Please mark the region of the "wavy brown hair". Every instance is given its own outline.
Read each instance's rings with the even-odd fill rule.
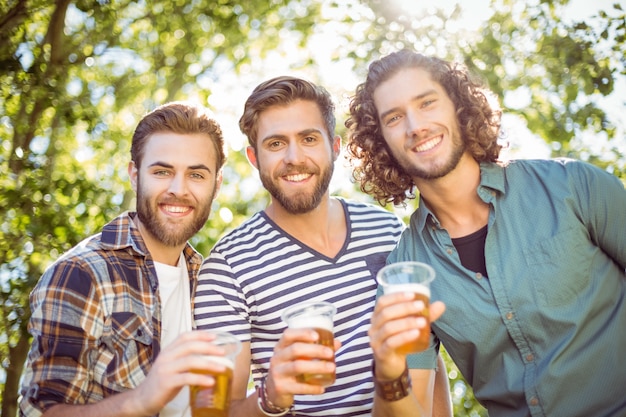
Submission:
[[[239,121],[240,130],[246,135],[251,146],[256,150],[257,144],[258,121],[261,114],[269,108],[275,106],[286,106],[298,100],[310,101],[316,103],[324,120],[328,135],[331,141],[334,136],[336,121],[334,113],[335,107],[331,96],[325,88],[303,79],[290,76],[279,76],[260,83],[253,91],[246,101],[243,113]]]
[[[204,134],[210,137],[216,153],[217,170],[221,169],[225,163],[226,159],[224,139],[220,125],[211,117],[208,109],[190,102],[170,102],[160,106],[145,115],[138,124],[133,135],[131,147],[131,159],[139,168],[143,158],[145,146],[151,135],[160,132],[171,132],[181,134]]]
[[[432,79],[443,87],[454,104],[461,134],[466,147],[477,162],[497,161],[502,147],[498,142],[500,132],[501,110],[491,105],[486,97],[488,93],[479,82],[472,78],[465,67],[459,64],[454,64],[434,57],[430,57],[407,50],[402,50],[372,62],[369,67],[366,81],[358,86],[355,94],[350,103],[350,117],[344,122],[349,131],[347,147],[347,156],[353,167],[353,177],[359,183],[362,191],[371,195],[382,205],[391,202],[395,205],[401,204],[408,198],[413,198],[414,181],[399,165],[392,155],[383,137],[377,110],[374,103],[373,94],[377,87],[401,70],[407,68],[422,68],[430,74]]]

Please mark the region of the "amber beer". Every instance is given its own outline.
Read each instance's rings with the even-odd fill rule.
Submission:
[[[416,301],[421,300],[424,304],[424,309],[416,316],[425,318],[427,323],[426,326],[420,329],[420,334],[417,340],[406,343],[398,348],[397,351],[403,354],[416,353],[427,349],[429,345],[430,333],[429,305],[430,295],[430,289],[426,285],[418,284],[405,284],[401,285],[392,285],[385,289],[384,293],[402,292],[413,293]]]
[[[333,319],[336,309],[332,304],[324,302],[310,302],[296,305],[291,307],[283,312],[282,318],[287,324],[289,328],[311,328],[318,333],[318,339],[316,343],[329,347],[334,350]],[[323,386],[328,386],[334,383],[336,378],[335,372],[322,374],[301,374],[296,377],[297,382]],[[304,357],[302,359],[313,359]],[[332,362],[335,359],[333,354]]]
[[[207,331],[214,334],[215,338],[211,343],[222,348],[225,354],[224,356],[205,356],[208,361],[215,362],[225,366],[224,372],[218,373],[204,370],[195,372],[208,374],[213,376],[215,380],[215,384],[211,387],[199,386],[189,386],[191,417],[228,417],[231,398],[233,374],[235,360],[237,355],[241,349],[241,343],[236,337],[229,333],[225,332],[217,332]]]
[[[198,386],[190,386],[190,405],[192,417],[228,417],[231,394],[233,374],[233,363],[227,359],[222,357],[216,357],[210,359],[223,364],[227,367],[224,372],[217,374],[212,372],[198,371],[198,373],[205,373],[213,376],[216,384],[212,387]]]
[[[335,381],[336,376],[335,373],[329,373],[327,374],[302,374],[297,376],[296,378],[298,382],[316,385],[327,386],[332,385]],[[325,328],[319,327],[319,323],[315,323],[313,328],[317,333],[319,337],[317,343],[334,349],[334,339],[332,331]],[[334,357],[330,360],[334,362]],[[303,359],[311,359],[309,358],[300,358]],[[310,323],[307,327],[311,327]]]
[[[413,293],[416,301],[421,300],[424,304],[424,308],[417,316],[426,318],[427,325],[420,330],[420,334],[417,340],[402,345],[397,349],[399,353],[406,354],[419,352],[427,349],[429,345],[430,335],[429,303],[431,294],[430,287],[430,283],[435,277],[435,271],[430,265],[419,262],[400,262],[385,266],[377,273],[377,279],[385,294],[400,292]]]

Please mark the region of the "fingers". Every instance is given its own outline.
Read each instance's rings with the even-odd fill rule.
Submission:
[[[422,346],[426,346],[430,335],[429,318],[431,322],[437,320],[445,311],[445,304],[439,301],[432,303],[426,311],[423,301],[415,301],[413,295],[409,293],[393,293],[381,296],[377,301],[371,322],[371,326],[369,331],[370,343],[374,352],[378,372],[393,377],[394,372],[402,371],[405,365],[407,350],[406,346],[417,343],[418,339],[426,339],[422,341]],[[428,332],[427,336],[422,333]]]
[[[436,301],[430,304],[430,318],[431,322],[435,321],[441,317],[445,311],[446,307],[444,303],[440,301]]]
[[[299,329],[287,328],[276,345],[270,361],[270,366],[267,381],[268,396],[273,403],[288,408],[293,402],[293,396],[297,394],[310,395],[318,395],[324,392],[324,386],[302,381],[301,376],[305,374],[324,375],[332,374],[334,379],[336,368],[334,359],[336,350],[340,348],[341,344],[338,340],[334,340],[332,347],[318,344],[319,338],[318,333],[311,329]]]
[[[210,387],[216,383],[213,375],[225,372],[230,363],[224,359],[225,351],[223,347],[213,344],[215,336],[208,332],[194,331],[182,334],[172,343],[160,352],[146,378],[137,388],[135,392],[141,406],[148,410],[148,414],[156,414],[170,401],[175,397],[183,386],[194,385]]]

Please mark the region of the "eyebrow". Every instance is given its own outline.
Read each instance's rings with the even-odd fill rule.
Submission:
[[[197,165],[192,165],[187,167],[188,170],[205,170],[209,172],[211,172],[210,168],[204,164],[195,164]],[[155,167],[155,166],[173,169],[175,167],[174,166],[168,163],[161,161],[157,161],[149,165],[149,167]]]
[[[301,137],[310,135],[311,134],[318,134],[322,136],[323,136],[324,132],[316,128],[309,128],[311,129],[306,129],[302,131],[298,132],[298,136],[302,136]]]
[[[430,95],[435,94],[438,92],[434,89],[430,89],[426,91],[413,97],[411,101],[418,101]],[[398,107],[394,107],[394,108],[388,110],[384,112],[379,115],[379,119],[382,120],[387,116],[392,113],[396,112],[399,108]]]
[[[312,134],[318,134],[321,136],[325,135],[324,134],[322,130],[315,128],[308,128],[310,129],[305,129],[296,133],[297,137],[303,137]],[[288,139],[288,135],[280,134],[272,134],[261,139],[261,143],[265,143],[265,142],[276,139],[283,140],[284,140]]]

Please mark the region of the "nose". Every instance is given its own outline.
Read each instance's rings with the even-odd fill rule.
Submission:
[[[176,173],[172,178],[170,182],[168,192],[173,195],[185,195],[187,192],[187,179],[185,175],[181,173]]]
[[[424,117],[420,116],[417,111],[411,111],[406,113],[407,127],[407,135],[411,137],[418,136],[423,132],[427,130],[427,123]]]
[[[296,165],[301,163],[304,159],[305,152],[297,142],[292,142],[285,148],[284,162],[288,164]]]

